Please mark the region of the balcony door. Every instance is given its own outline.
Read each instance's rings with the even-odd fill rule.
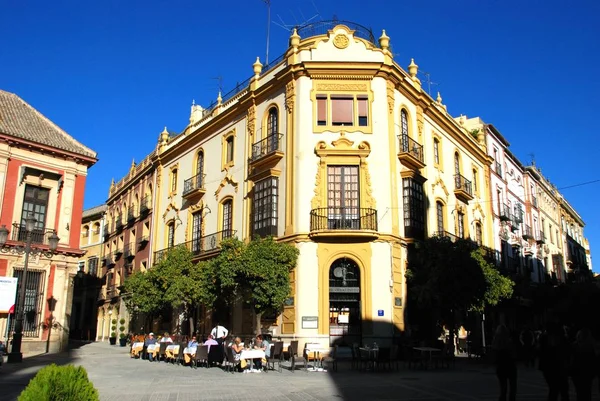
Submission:
[[[192,214],[192,243],[191,250],[193,254],[199,254],[202,250],[202,211]]]
[[[43,243],[45,226],[48,210],[49,189],[34,186],[30,185],[26,185],[22,208],[20,227],[17,240],[22,241],[26,241],[26,232],[25,228],[27,218],[31,213],[36,220],[32,241],[36,243]]]
[[[360,229],[360,218],[359,177],[358,166],[328,166],[328,229]]]

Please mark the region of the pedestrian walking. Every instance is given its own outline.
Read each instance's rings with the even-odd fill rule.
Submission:
[[[492,348],[494,352],[496,368],[496,374],[498,378],[500,386],[500,390],[499,401],[507,401],[507,396],[509,401],[516,401],[517,382],[516,350],[509,329],[503,324],[497,328],[492,344]]]
[[[539,368],[542,372],[549,389],[548,397],[548,401],[558,401],[559,394],[561,401],[569,401],[568,367],[570,362],[568,342],[563,329],[560,325],[554,322],[550,322],[547,327],[546,331],[541,335],[540,343]]]

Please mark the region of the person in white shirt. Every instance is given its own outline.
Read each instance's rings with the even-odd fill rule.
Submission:
[[[163,337],[161,338],[160,342],[163,343],[173,343],[173,341],[169,335],[169,333],[165,333]]]
[[[219,325],[218,321],[215,326],[210,333],[214,339],[215,339],[221,344],[228,335],[228,330],[223,326]]]

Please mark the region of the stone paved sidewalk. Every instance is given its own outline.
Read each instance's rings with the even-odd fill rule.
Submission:
[[[49,363],[74,363],[84,366],[104,401],[121,400],[132,401],[253,400],[358,400],[445,401],[449,400],[480,401],[497,400],[497,382],[492,367],[469,361],[459,361],[455,368],[425,371],[408,370],[402,365],[399,371],[385,372],[358,372],[351,370],[348,363],[341,363],[338,372],[306,372],[299,370],[293,373],[284,369],[282,373],[277,372],[246,374],[225,372],[217,368],[204,368],[192,369],[188,367],[130,359],[125,348],[110,346],[105,343],[91,343],[67,353],[30,358],[21,365],[4,365],[0,370],[0,401],[14,400],[37,370]],[[519,372],[518,400],[546,400],[546,387],[538,370],[521,368]]]

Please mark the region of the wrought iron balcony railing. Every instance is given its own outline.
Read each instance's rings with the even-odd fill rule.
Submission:
[[[123,250],[123,254],[124,258],[129,259],[127,260],[134,258],[135,256],[135,245],[131,244],[125,244]]]
[[[499,216],[501,220],[506,221],[511,221],[512,219],[512,215],[511,208],[506,204],[501,204],[500,207],[500,214]]]
[[[531,228],[529,225],[525,224],[522,231],[522,237],[527,240],[528,239],[532,239],[533,237],[533,233]]]
[[[472,190],[472,182],[460,174],[455,174],[454,178],[455,182],[455,191],[454,189],[455,196],[463,201],[468,202],[474,198]]]
[[[204,180],[205,174],[198,174],[184,181],[184,187],[183,191],[182,196],[186,196],[197,190],[204,190]]]
[[[148,212],[149,210],[149,200],[148,195],[145,195],[142,199],[140,203],[140,214],[144,214]]]
[[[537,232],[536,233],[536,242],[540,244],[544,244],[546,242],[546,238],[545,233],[541,230]]]
[[[250,159],[250,162],[253,162],[267,155],[281,150],[281,146],[283,135],[278,133],[272,133],[265,138],[257,142],[252,145],[252,151]]]
[[[409,153],[414,157],[422,162],[424,161],[423,152],[423,146],[416,141],[411,138],[406,134],[398,135],[400,142],[400,151],[404,153]]]
[[[55,232],[53,229],[37,228],[31,232],[31,240],[32,244],[36,244],[49,245],[49,238]],[[26,242],[28,233],[25,226],[15,223],[13,225],[11,240],[15,241]]]
[[[118,214],[115,220],[115,226],[116,230],[119,230],[123,228],[122,214]]]
[[[127,212],[127,220],[129,224],[135,220],[135,213],[133,205],[132,204]]]
[[[335,20],[330,20],[313,22],[303,26],[298,27],[297,30],[298,35],[303,38],[326,34],[336,26],[342,24],[350,28],[354,33],[354,37],[359,37],[368,41],[377,46],[377,42],[375,41],[375,37],[371,29],[369,28],[353,22],[334,19]]]
[[[432,237],[446,238],[453,242],[455,242],[461,238],[458,236],[447,231],[437,231],[433,233]]]
[[[222,241],[227,238],[231,238],[235,236],[237,232],[236,230],[222,230],[190,241],[170,247],[154,252],[154,264],[158,263],[165,258],[169,251],[178,246],[184,246],[196,256],[219,249]]]
[[[310,225],[311,231],[328,230],[364,230],[377,231],[377,210],[369,208],[347,207],[327,207],[310,210]]]
[[[532,205],[537,208],[538,207],[537,198],[537,197],[532,195]]]

